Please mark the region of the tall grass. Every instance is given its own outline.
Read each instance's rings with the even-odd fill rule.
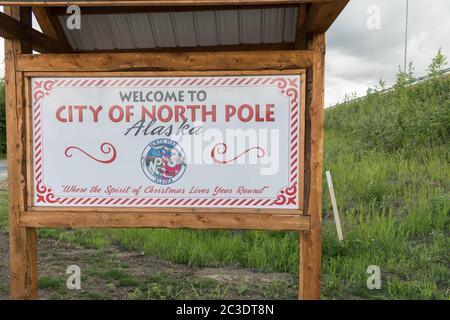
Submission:
[[[324,232],[324,270],[325,294],[332,297],[349,297],[405,299],[448,299],[450,295],[449,283],[450,275],[448,250],[450,246],[449,229],[450,203],[450,174],[449,151],[450,123],[450,77],[435,77],[431,80],[414,86],[397,85],[396,90],[388,93],[371,93],[366,98],[326,111],[325,168],[332,171],[338,201],[343,217],[346,240],[341,244],[336,242],[332,224],[327,225],[328,232]],[[377,265],[381,267],[384,282],[381,291],[369,291],[365,283],[367,276],[365,271],[369,265]],[[331,213],[323,212],[328,218]]]
[[[353,139],[357,139],[360,143],[359,147],[366,149],[373,149],[390,152],[400,151],[414,153],[418,147],[427,146],[447,146],[450,133],[450,104],[449,77],[442,77],[416,85],[412,88],[407,86],[398,86],[395,91],[383,94],[377,93],[370,93],[364,100],[340,106],[339,108],[328,110],[326,114],[326,130],[333,130]]]

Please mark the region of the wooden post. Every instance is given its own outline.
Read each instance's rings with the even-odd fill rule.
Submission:
[[[321,271],[322,243],[322,179],[323,157],[323,132],[324,110],[324,72],[325,50],[325,33],[317,33],[312,35],[308,48],[314,50],[315,54],[312,70],[308,71],[308,77],[312,82],[312,94],[310,94],[306,107],[305,154],[306,154],[305,161],[305,211],[311,218],[310,231],[300,232],[300,267],[299,290],[299,298],[307,300],[314,299],[320,299]]]
[[[5,40],[5,78],[7,139],[8,173],[9,215],[9,235],[11,290],[11,299],[37,299],[37,245],[35,228],[25,228],[20,226],[19,218],[20,212],[25,211],[25,193],[26,169],[25,144],[25,115],[23,93],[23,74],[16,71],[16,59],[18,53],[31,53],[31,45],[17,40]],[[31,26],[31,7],[5,7],[4,12],[14,18],[26,24]]]

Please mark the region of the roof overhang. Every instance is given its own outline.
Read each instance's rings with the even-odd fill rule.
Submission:
[[[42,52],[154,50],[193,49],[206,48],[210,50],[233,49],[254,50],[271,48],[278,49],[304,49],[308,34],[326,32],[350,0],[159,0],[123,0],[107,1],[103,0],[65,1],[56,0],[38,1],[0,1],[0,4],[10,6],[32,6],[34,14],[43,32],[39,32],[11,19],[4,14],[0,14],[0,36],[32,42],[35,50]],[[69,30],[65,24],[66,7],[70,5],[80,5],[84,26],[83,30]]]
[[[26,1],[18,0],[0,1],[3,5],[34,6],[67,6],[72,4],[82,6],[148,6],[192,6],[215,5],[219,6],[242,5],[270,5],[293,4],[309,3],[332,2],[334,0],[109,0],[111,1],[103,0],[74,0],[70,1],[52,0],[41,1],[37,0]]]

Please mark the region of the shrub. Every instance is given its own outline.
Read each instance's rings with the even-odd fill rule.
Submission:
[[[447,146],[450,134],[450,76],[435,76],[442,71],[445,60],[440,51],[430,66],[430,73],[431,79],[420,83],[410,84],[413,79],[411,64],[408,73],[399,72],[394,90],[378,92],[370,89],[367,98],[341,105],[336,108],[328,110],[325,123],[326,129],[334,129],[349,137],[360,142],[365,149],[376,149],[389,152],[402,151],[413,154],[418,146]]]

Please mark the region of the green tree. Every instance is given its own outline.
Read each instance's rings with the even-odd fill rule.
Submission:
[[[408,67],[408,69],[405,76],[406,76],[406,80],[408,84],[414,83],[416,81],[416,77],[414,75],[415,66],[414,66],[413,62],[409,62]]]
[[[406,72],[402,70],[400,66],[399,65],[399,70],[396,76],[396,82],[395,86],[398,87],[403,87],[410,84],[415,82],[416,80],[414,73],[415,68],[413,63],[411,61],[408,65],[408,70],[407,68]]]
[[[428,75],[433,78],[435,78],[441,75],[444,69],[444,68],[447,64],[447,60],[446,56],[443,55],[442,51],[441,47],[436,55],[432,60],[432,63],[429,65],[428,70]]]

